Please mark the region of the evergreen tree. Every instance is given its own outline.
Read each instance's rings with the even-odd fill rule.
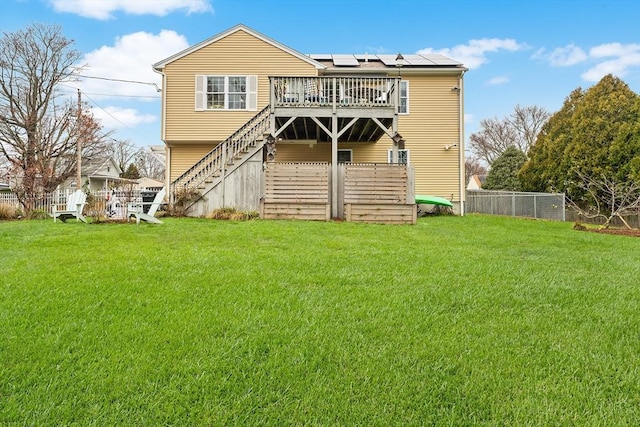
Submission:
[[[140,174],[137,167],[134,163],[130,163],[127,168],[125,172],[121,175],[122,178],[133,179],[138,179],[140,178]]]
[[[520,191],[521,189],[517,174],[527,160],[526,155],[520,150],[513,146],[511,146],[504,151],[493,163],[487,177],[486,181],[483,185],[483,189],[492,190],[499,190]]]
[[[529,152],[529,159],[520,172],[519,177],[523,189],[529,191],[565,191],[572,199],[579,199],[585,194],[578,176],[609,177],[618,181],[633,180],[640,178],[640,97],[635,93],[620,79],[608,74],[586,92],[579,88],[573,91],[566,100],[562,108],[549,119]]]

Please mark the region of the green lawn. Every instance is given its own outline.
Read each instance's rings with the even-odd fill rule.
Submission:
[[[167,219],[163,225],[55,223],[51,220],[0,222],[0,425],[275,425],[308,424],[335,425],[635,425],[640,417],[640,239],[574,231],[571,224],[481,216],[421,218],[416,226],[397,226],[279,221],[224,222],[201,219]]]

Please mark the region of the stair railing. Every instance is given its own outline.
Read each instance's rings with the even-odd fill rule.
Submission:
[[[196,188],[206,181],[210,177],[223,170],[228,165],[233,163],[235,159],[239,158],[247,149],[255,145],[255,142],[267,132],[270,124],[269,117],[269,105],[264,108],[234,133],[214,148],[201,159],[179,177],[171,183],[171,193],[174,194],[178,190]]]

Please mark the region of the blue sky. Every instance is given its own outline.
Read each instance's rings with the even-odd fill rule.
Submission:
[[[507,116],[515,105],[537,105],[555,113],[573,89],[590,87],[608,72],[620,76],[636,93],[640,92],[640,0],[397,0],[393,1],[359,0],[0,0],[0,28],[3,33],[16,31],[36,22],[60,25],[65,36],[75,40],[75,46],[83,55],[84,75],[110,79],[136,81],[150,84],[125,83],[111,80],[89,79],[71,84],[69,96],[74,98],[78,87],[106,128],[114,131],[113,137],[143,146],[160,144],[160,95],[152,84],[160,84],[160,76],[151,70],[152,64],[240,23],[244,24],[302,53],[413,53],[438,52],[464,63],[470,69],[465,76],[465,110],[466,136],[478,130],[480,119]]]

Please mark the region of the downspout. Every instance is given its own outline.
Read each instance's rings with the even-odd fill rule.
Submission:
[[[152,67],[153,71],[161,75],[162,79],[162,83],[161,90],[162,94],[161,101],[161,133],[160,138],[165,145],[165,173],[164,186],[167,192],[167,195],[170,202],[173,195],[170,190],[171,176],[171,150],[166,141],[166,76],[164,72]]]
[[[459,122],[459,156],[458,160],[459,164],[459,183],[460,205],[460,216],[464,216],[465,212],[465,207],[466,195],[464,186],[465,176],[464,169],[465,165],[464,158],[465,148],[464,144],[465,140],[464,133],[464,81],[463,79],[464,71],[461,71],[459,79]]]

